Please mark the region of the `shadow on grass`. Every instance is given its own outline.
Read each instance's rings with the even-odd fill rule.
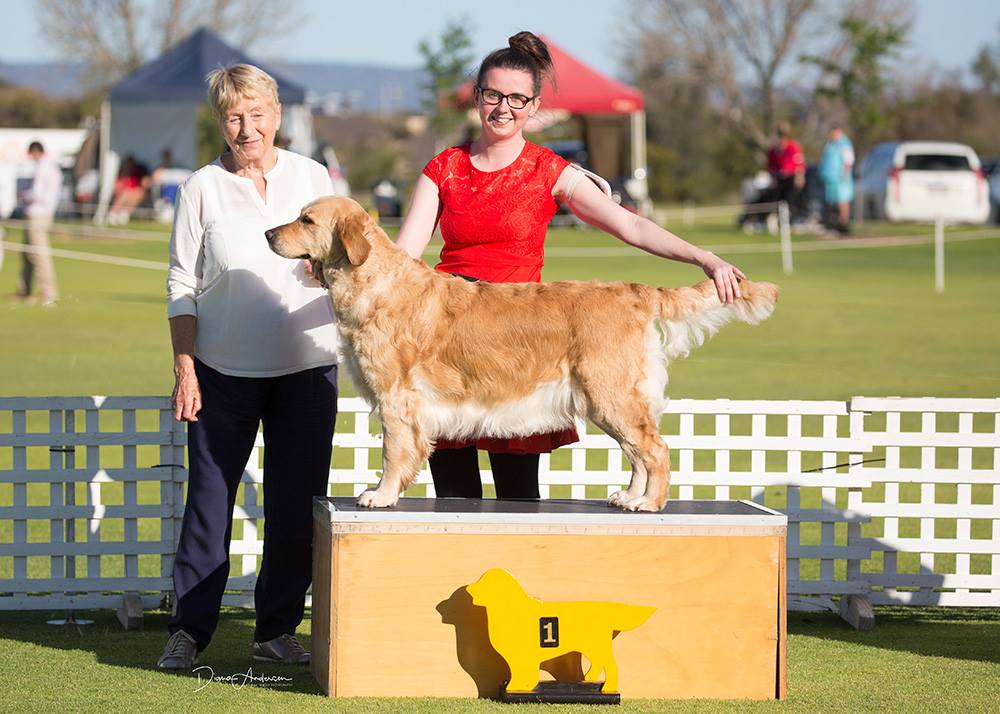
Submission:
[[[101,293],[96,293],[95,296],[103,300],[109,300],[115,302],[122,302],[146,304],[161,304],[165,302],[165,298],[160,295],[152,295],[136,292],[105,292]]]
[[[790,612],[788,619],[788,634],[929,656],[996,663],[1000,663],[1000,611],[988,608],[893,607],[875,607],[876,626],[873,631],[861,632],[853,629],[833,613]]]
[[[167,628],[169,613],[162,611],[146,611],[143,630],[128,632],[123,629],[114,612],[107,610],[77,611],[77,618],[93,619],[93,624],[78,626],[55,626],[46,624],[46,620],[64,617],[64,612],[31,611],[25,612],[0,612],[0,639],[24,642],[43,648],[92,652],[96,663],[158,673],[164,677],[190,678],[192,692],[203,686],[255,687],[325,696],[308,667],[274,664],[252,660],[251,644],[254,627],[254,612],[227,607],[222,613],[212,644],[201,653],[193,671],[169,672],[158,670],[156,665],[168,638]],[[304,646],[309,649],[309,637],[299,636]],[[299,633],[308,629],[305,622]]]

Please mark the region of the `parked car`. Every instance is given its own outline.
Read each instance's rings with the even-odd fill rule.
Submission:
[[[950,222],[985,223],[990,214],[990,203],[986,178],[976,152],[970,146],[948,142],[907,142],[877,144],[862,162],[857,189],[865,217],[893,221],[932,221],[940,217]]]
[[[1000,172],[996,172],[989,177],[988,181],[990,201],[990,211],[991,222],[996,223],[1000,223]]]
[[[987,181],[990,201],[990,223],[1000,223],[1000,157],[993,156],[991,157],[980,157],[982,169]]]
[[[559,140],[546,143],[544,146],[571,163],[577,164],[588,171],[592,171],[588,161],[588,155],[583,142],[578,140]],[[610,185],[612,199],[633,213],[638,213],[640,209],[639,203],[627,188],[628,179],[624,177],[605,178]],[[552,221],[553,224],[562,225],[580,222],[571,213],[567,207],[560,205]]]

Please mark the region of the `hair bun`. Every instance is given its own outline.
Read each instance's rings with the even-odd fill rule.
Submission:
[[[538,63],[541,68],[547,68],[552,62],[547,46],[543,40],[533,33],[529,31],[521,31],[508,38],[508,44],[510,48],[528,55]]]
[[[533,91],[537,95],[541,89],[543,80],[547,78],[554,87],[554,71],[553,62],[545,42],[531,31],[521,31],[508,38],[508,47],[495,50],[488,55],[481,64],[477,74],[477,84],[481,86],[486,72],[495,67],[522,70],[530,73],[533,81]]]

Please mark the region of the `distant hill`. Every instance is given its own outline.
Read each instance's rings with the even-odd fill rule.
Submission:
[[[356,112],[381,114],[414,113],[423,111],[422,100],[423,86],[429,82],[426,72],[421,69],[382,67],[378,66],[312,62],[275,62],[268,65],[276,72],[284,75],[305,87],[312,102],[326,114],[352,113]]]
[[[34,89],[50,97],[58,99],[75,98],[81,96],[88,87],[84,82],[86,66],[82,63],[60,62],[38,63],[12,63],[0,62],[0,79],[11,84]]]
[[[310,99],[319,110],[328,114],[361,113],[389,114],[422,112],[422,88],[428,81],[426,73],[421,69],[315,62],[288,62],[274,61],[268,63],[268,67],[305,87]],[[84,64],[65,62],[35,63],[12,63],[0,62],[0,80],[16,85],[32,88],[53,98],[71,98],[81,96],[87,87]]]

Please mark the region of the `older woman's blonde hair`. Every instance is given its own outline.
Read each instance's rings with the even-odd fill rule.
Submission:
[[[275,110],[279,107],[278,88],[277,83],[273,77],[256,66],[241,63],[225,68],[221,67],[213,70],[206,75],[206,81],[208,85],[208,100],[217,121],[222,122],[227,112],[245,97],[256,97],[270,101]]]

